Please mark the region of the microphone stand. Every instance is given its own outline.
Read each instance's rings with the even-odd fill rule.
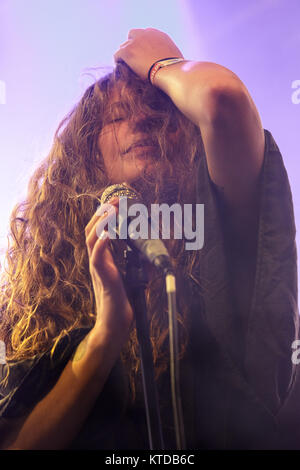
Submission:
[[[148,280],[146,271],[143,266],[143,261],[140,254],[129,247],[124,251],[124,255],[126,262],[126,269],[125,282],[129,297],[135,314],[137,334],[140,351],[143,388],[145,405],[149,445],[150,450],[158,449],[163,450],[164,446],[159,407],[157,390],[154,378],[154,371],[152,350],[150,338],[145,295],[145,290]]]

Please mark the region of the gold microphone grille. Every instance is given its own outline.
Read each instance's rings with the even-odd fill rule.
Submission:
[[[131,199],[136,199],[137,195],[134,190],[129,187],[126,183],[122,183],[120,184],[115,184],[110,186],[106,188],[102,194],[100,202],[102,206],[102,204],[107,203],[114,197],[125,197],[125,196]]]

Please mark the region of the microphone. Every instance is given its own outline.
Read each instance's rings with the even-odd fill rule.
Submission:
[[[105,211],[105,204],[109,204],[109,200],[115,197],[120,198],[120,207],[124,199],[126,200],[126,214],[120,213],[125,211],[119,211],[119,221],[112,227],[108,227],[113,230],[113,232],[116,238],[125,239],[128,245],[132,250],[136,250],[141,254],[143,258],[147,260],[163,271],[165,275],[173,274],[174,270],[172,265],[170,256],[162,240],[158,239],[144,238],[140,237],[136,239],[136,233],[127,229],[127,227],[130,228],[130,223],[134,220],[134,216],[127,214],[133,206],[138,204],[144,206],[139,197],[136,191],[131,188],[126,182],[118,184],[115,184],[107,187],[102,194],[100,202]],[[148,229],[146,230],[147,234],[151,233],[151,218],[140,212],[139,220],[139,224]],[[126,221],[126,233],[124,233],[124,227]]]
[[[177,449],[185,449],[185,435],[182,411],[180,388],[179,353],[177,319],[176,294],[176,281],[174,271],[169,254],[162,240],[158,239],[144,238],[136,238],[134,232],[126,229],[126,234],[123,229],[124,221],[119,217],[119,221],[111,227],[108,222],[109,230],[112,228],[113,234],[122,239],[126,238],[128,246],[133,250],[137,251],[148,261],[164,272],[168,302],[169,331],[170,339],[170,367],[171,389],[174,423]],[[129,186],[125,183],[111,185],[106,188],[102,194],[100,207],[104,213],[110,200],[115,197],[120,198],[119,213],[120,217],[121,210],[122,199],[126,200],[127,204],[126,214],[121,214],[125,218],[130,222],[135,218],[127,213],[133,208],[134,204],[140,204],[145,207],[141,202],[137,193]],[[150,406],[146,397],[147,422],[149,435],[151,435],[150,408],[154,414],[154,403]],[[146,211],[148,217],[140,217],[140,224],[148,227],[148,234],[151,233],[151,218]],[[149,354],[148,349],[146,353],[143,345],[145,340],[145,331],[142,330],[141,338],[142,364],[143,362],[143,354]],[[153,377],[149,378],[149,366],[143,369],[143,374],[147,375],[147,383],[154,381]],[[145,327],[137,323],[138,333],[138,337],[140,336],[139,329],[143,330]],[[151,364],[151,352],[150,355],[149,364]],[[144,384],[146,384],[146,380],[144,376]],[[145,396],[149,395],[149,390]]]

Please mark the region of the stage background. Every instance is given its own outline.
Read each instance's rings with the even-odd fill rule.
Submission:
[[[188,59],[210,61],[223,65],[235,72],[247,86],[259,110],[264,128],[271,131],[283,154],[292,189],[297,227],[300,220],[299,158],[300,88],[300,27],[300,0],[104,0],[0,0],[0,154],[1,158],[0,189],[1,198],[0,211],[0,247],[2,255],[5,249],[9,215],[15,203],[24,197],[29,177],[41,159],[46,156],[50,148],[54,132],[62,118],[72,107],[92,80],[87,69],[100,66],[113,66],[113,54],[126,39],[128,31],[132,28],[154,27],[163,30],[171,36]]]

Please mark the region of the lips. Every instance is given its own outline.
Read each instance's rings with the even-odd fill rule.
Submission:
[[[143,139],[145,140],[140,140],[134,143],[128,148],[126,150],[124,153],[125,154],[132,150],[133,149],[139,147],[147,147],[145,146],[157,147],[157,146],[153,141],[148,139]]]

